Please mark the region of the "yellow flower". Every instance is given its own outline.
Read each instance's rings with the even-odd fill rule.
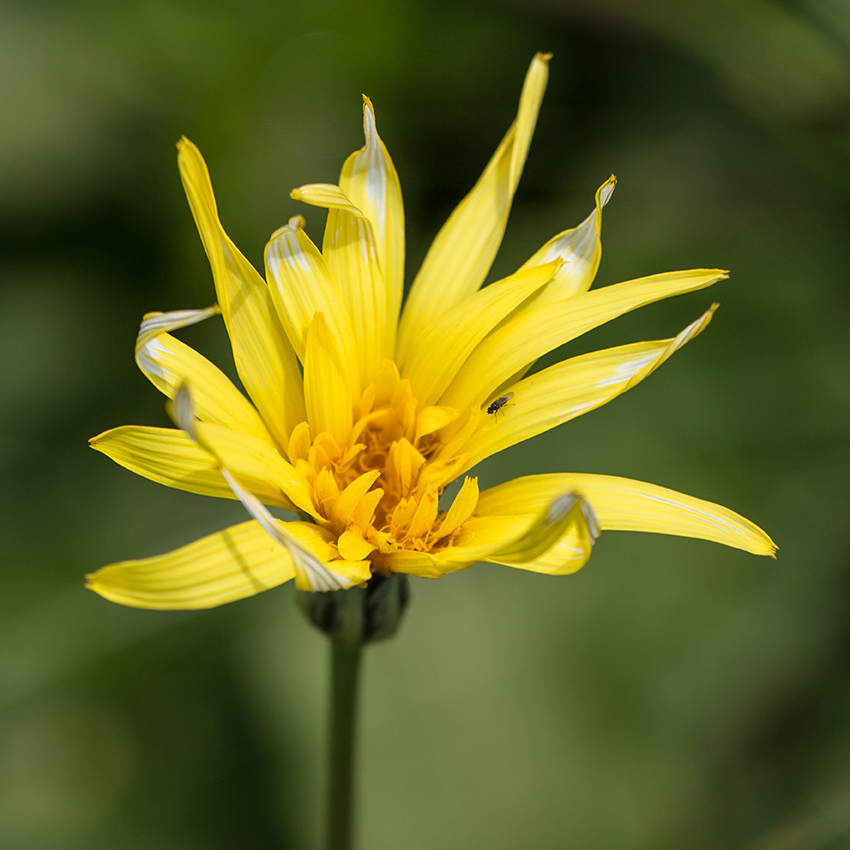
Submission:
[[[482,560],[549,574],[569,574],[585,564],[600,529],[636,530],[702,538],[769,556],[776,548],[761,529],[724,507],[639,481],[587,473],[526,476],[479,493],[476,477],[465,477],[452,502],[440,507],[445,487],[494,453],[607,403],[646,377],[708,324],[716,305],[673,338],[627,345],[577,356],[528,376],[535,359],[609,320],[650,302],[708,286],[726,277],[725,271],[702,269],[660,274],[589,291],[600,260],[601,211],[615,187],[613,176],[597,192],[595,210],[580,226],[553,237],[513,275],[481,288],[501,241],[545,89],[549,56],[537,54],[528,71],[515,120],[477,183],[438,233],[402,307],[405,238],[401,190],[396,171],[376,128],[373,105],[364,97],[365,147],[345,160],[338,185],[312,184],[293,191],[293,198],[329,210],[321,252],[308,237],[299,215],[274,233],[266,248],[265,281],[228,238],[219,220],[209,175],[198,149],[185,138],[178,145],[181,178],[212,268],[218,303],[211,308],[145,315],[135,347],[138,367],[169,398],[176,429],[126,425],[100,434],[91,445],[126,468],[170,487],[242,501],[252,519],[161,556],[110,565],[89,576],[89,587],[114,602],[149,608],[203,608],[241,599],[294,578],[300,589],[333,590],[364,583],[376,572],[439,577]],[[171,333],[220,312],[230,337],[237,370],[250,402],[218,368]],[[299,513],[301,520],[282,521],[271,514],[268,505]]]

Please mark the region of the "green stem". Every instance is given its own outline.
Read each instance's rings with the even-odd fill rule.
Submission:
[[[300,592],[297,596],[298,605],[312,623],[331,638],[331,698],[329,730],[329,759],[327,823],[327,850],[351,850],[353,843],[353,817],[355,743],[358,677],[362,647],[364,643],[387,638],[395,634],[408,600],[407,576],[375,574],[365,586],[330,592]]]
[[[335,636],[332,640],[332,673],[330,735],[330,763],[327,834],[327,850],[349,850],[352,846],[355,738],[358,676],[362,646],[360,640],[347,640],[341,636]]]

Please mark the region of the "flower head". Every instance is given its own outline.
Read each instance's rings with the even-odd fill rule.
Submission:
[[[124,426],[100,434],[91,445],[130,470],[171,487],[242,501],[251,519],[164,555],[107,566],[88,577],[91,588],[115,602],[150,608],[201,608],[244,598],[294,578],[301,589],[330,591],[364,583],[374,574],[402,573],[436,578],[483,560],[550,574],[569,574],[585,564],[600,529],[641,530],[708,539],[761,555],[776,549],[763,531],[726,508],[649,484],[598,474],[529,475],[479,493],[477,478],[464,475],[482,459],[606,403],[644,379],[709,323],[716,305],[671,339],[636,343],[577,356],[528,376],[538,357],[630,310],[672,295],[700,289],[726,277],[724,271],[700,269],[654,275],[590,291],[600,258],[601,214],[615,187],[613,176],[597,191],[595,209],[579,226],[554,236],[511,276],[482,287],[502,238],[546,85],[549,56],[537,55],[528,70],[516,118],[478,181],[437,234],[402,308],[405,237],[401,190],[395,168],[376,128],[373,105],[364,97],[365,147],[345,160],[338,185],[312,184],[294,190],[291,197],[329,211],[321,250],[310,240],[298,215],[274,233],[265,250],[266,279],[244,258],[221,226],[207,168],[197,148],[185,138],[178,145],[181,178],[213,272],[218,303],[211,308],[145,315],[135,347],[139,369],[170,399],[175,428]],[[216,366],[172,335],[175,330],[221,313],[247,399]],[[463,476],[462,484],[450,503],[439,504],[446,486]],[[301,519],[283,522],[268,507],[297,512]]]

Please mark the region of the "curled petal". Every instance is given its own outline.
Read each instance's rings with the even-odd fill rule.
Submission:
[[[476,516],[464,523],[453,544],[427,553],[409,550],[399,550],[386,556],[386,564],[394,571],[435,578],[450,572],[465,569],[477,561],[491,561],[525,568],[560,539],[572,531],[578,541],[587,543],[585,549],[579,552],[578,548],[569,563],[562,565],[561,572],[570,572],[579,568],[589,557],[593,541],[598,533],[598,526],[593,513],[577,493],[562,493],[556,495],[535,514],[485,516],[476,508]]]
[[[149,313],[144,318],[136,341],[136,361],[140,369],[163,394],[172,400],[182,384],[193,386],[197,417],[203,421],[214,423],[264,439],[270,439],[267,429],[257,412],[224,374],[212,363],[193,349],[168,333],[218,313],[217,306],[203,310],[186,310],[167,313]]]
[[[482,492],[476,513],[484,515],[525,514],[540,510],[556,493],[572,490],[580,493],[593,505],[602,530],[643,531],[710,540],[755,554],[773,556],[776,546],[767,534],[751,522],[728,508],[652,484],[614,476],[560,473],[522,477]]]
[[[372,224],[384,281],[387,288],[389,322],[394,332],[400,308],[403,286],[405,251],[405,231],[403,206],[400,182],[391,158],[377,132],[374,110],[370,100],[365,95],[363,109],[365,144],[363,149],[349,156],[342,168],[339,183],[343,191],[366,216]]]
[[[559,494],[548,504],[545,510],[522,536],[507,546],[492,553],[488,560],[517,565],[533,562],[546,552],[566,534],[574,534],[582,544],[570,561],[568,572],[574,571],[585,563],[599,534],[598,520],[590,504],[575,492]]]
[[[308,331],[317,313],[322,313],[331,331],[339,342],[341,350],[354,351],[353,336],[341,293],[323,256],[304,231],[304,219],[297,215],[273,234],[265,249],[265,259],[270,291],[280,320],[299,359],[304,360]]]
[[[486,506],[476,508],[476,517],[465,525],[455,542],[458,550],[488,548],[478,559],[536,571],[563,574],[574,572],[583,566],[590,556],[595,541],[599,533],[599,525],[595,513],[588,500],[575,491],[558,493],[548,503],[536,505],[538,513],[533,514],[528,512],[504,515],[486,514]],[[553,547],[560,545],[557,556],[551,560],[549,569],[540,569],[541,560]]]
[[[144,315],[136,341],[136,355],[152,340],[163,333],[167,333],[196,324],[221,313],[218,303],[206,308],[171,311],[166,313],[160,312],[152,312]]]
[[[535,297],[533,303],[537,306],[573,296],[589,289],[596,274],[601,258],[601,231],[602,209],[610,199],[616,184],[616,179],[613,174],[596,192],[596,209],[577,227],[563,232],[552,238],[523,265],[522,269],[549,262],[557,258],[565,261],[550,281]]]

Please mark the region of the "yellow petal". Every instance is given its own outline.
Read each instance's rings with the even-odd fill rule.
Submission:
[[[291,191],[290,195],[293,199],[302,201],[311,205],[327,209],[335,209],[344,210],[356,216],[363,217],[363,214],[346,195],[340,186],[333,184],[318,183],[314,184],[307,184]],[[324,250],[322,254],[327,259]]]
[[[598,531],[593,513],[587,507],[583,499],[574,494],[559,494],[542,507],[538,515],[473,517],[464,524],[453,545],[428,552],[401,549],[386,556],[384,561],[393,571],[433,578],[468,567],[478,560],[502,562],[502,557],[515,559],[510,565],[525,565],[542,550],[546,550],[571,528],[584,526],[584,538],[590,541],[587,554]]]
[[[397,173],[388,152],[377,132],[374,111],[370,100],[364,96],[364,132],[366,144],[363,149],[349,156],[342,168],[339,183],[344,192],[372,223],[381,267],[388,295],[388,321],[394,332],[397,323],[403,288],[405,249],[405,224],[401,188]]]
[[[154,313],[146,315],[142,323],[136,347],[136,361],[140,369],[163,394],[172,400],[181,384],[191,385],[197,416],[201,421],[214,423],[266,440],[270,439],[268,430],[257,412],[224,374],[210,361],[190,347],[163,330],[151,331],[151,325],[155,323],[161,327],[171,314]],[[167,326],[174,327],[173,320]]]
[[[577,492],[559,494],[548,504],[545,510],[519,539],[492,553],[487,560],[528,569],[527,565],[537,563],[557,542],[563,544],[565,537],[570,541],[570,556],[563,559],[558,574],[571,573],[583,566],[591,554],[593,545],[599,534],[598,520],[590,504]],[[457,543],[462,543],[462,534]]]
[[[472,553],[475,560],[485,559],[491,552],[504,548],[524,536],[538,517],[525,511],[514,515],[494,516],[482,515],[481,511],[476,510],[476,515],[468,520],[464,525],[461,534],[456,538],[455,545],[446,550],[438,550],[438,554],[462,548]]]
[[[566,575],[576,572],[584,566],[592,551],[592,544],[587,525],[579,522],[571,525],[559,539],[543,553],[531,560],[513,561],[506,557],[493,556],[490,561],[525,570],[552,575]]]
[[[339,342],[329,327],[322,313],[317,313],[311,324],[307,335],[304,359],[304,388],[307,417],[312,433],[329,432],[340,446],[346,446],[352,431],[353,417],[351,394]]]
[[[565,261],[549,283],[534,296],[533,305],[537,306],[573,296],[589,290],[597,271],[601,257],[601,231],[602,209],[611,197],[617,179],[612,175],[596,192],[596,209],[577,227],[563,232],[552,238],[523,265],[522,269],[549,262],[558,258]]]
[[[350,522],[354,525],[361,529],[369,529],[374,520],[375,512],[384,495],[384,489],[378,488],[365,494],[356,505],[350,517]],[[380,533],[376,531],[376,539],[378,539]]]
[[[394,506],[390,520],[391,530],[393,534],[399,534],[399,530],[405,528],[411,521],[415,513],[418,506],[418,501],[414,498],[402,497]]]
[[[303,545],[296,534],[292,534],[292,524],[281,523],[253,493],[246,489],[227,467],[220,465],[221,473],[233,492],[248,512],[271,539],[291,554],[295,573],[296,587],[314,592],[346,589],[357,583],[363,582],[361,564],[343,564],[340,570],[328,566],[328,552],[321,558],[317,556],[311,547]],[[177,395],[174,406],[183,427],[191,434],[195,427],[191,425],[191,403],[184,387]]]
[[[212,269],[219,304],[231,340],[236,367],[241,381],[280,446],[286,446],[291,429],[304,418],[300,371],[293,352],[279,323],[266,283],[229,238],[221,225],[206,164],[197,148],[184,137],[178,145],[178,162],[185,191]]]
[[[341,558],[347,561],[363,561],[376,547],[364,539],[362,535],[358,529],[350,529],[342,533],[338,539],[337,544]]]
[[[475,186],[453,212],[436,237],[414,281],[403,312],[399,333],[398,357],[403,362],[410,352],[409,348],[425,327],[435,324],[439,317],[478,289],[486,277],[501,242],[513,198],[525,161],[548,77],[548,55],[538,54],[531,63],[522,91],[517,117]]]
[[[709,540],[755,554],[772,556],[777,548],[768,535],[750,521],[725,507],[659,486],[624,478],[600,475],[561,473],[522,477],[482,492],[476,510],[479,515],[523,514],[538,511],[558,493],[573,490],[582,494],[594,508],[602,530],[642,531]]]
[[[460,416],[461,411],[455,408],[451,408],[440,406],[427,406],[421,409],[417,417],[416,431],[413,445],[417,445],[421,438],[437,431],[454,421]]]
[[[410,380],[413,391],[420,405],[430,405],[441,396],[465,361],[485,336],[533,293],[550,280],[561,264],[560,259],[550,263],[521,271],[474,294],[450,310],[434,325],[425,329],[410,350],[407,362],[402,368],[402,374]]]
[[[304,421],[294,428],[291,434],[287,452],[290,462],[294,464],[299,460],[305,460],[308,458],[311,445],[309,427],[308,423]]]
[[[372,563],[368,560],[354,560],[338,558],[327,562],[327,568],[334,576],[341,577],[344,582],[346,588],[365,584],[372,576]],[[318,588],[312,587],[300,587],[299,589],[311,590],[315,592]],[[298,576],[296,576],[296,584],[298,581]]]
[[[701,317],[672,339],[626,345],[578,356],[543,370],[509,387],[513,395],[509,404],[493,415],[482,416],[479,427],[462,448],[469,456],[466,469],[507,447],[523,441],[603,405],[640,382],[707,326],[716,308],[716,304]]]
[[[482,407],[476,405],[467,409],[461,417],[455,422],[450,422],[441,435],[442,448],[437,455],[437,460],[444,462],[450,462],[460,454],[462,448],[476,431],[484,414]]]
[[[248,521],[203,538],[169,553],[145,559],[126,561],[105,567],[88,576],[88,587],[109,600],[129,606],[153,609],[197,609],[213,607],[254,595],[284,583],[296,576],[292,555],[277,542],[255,521]],[[281,523],[290,535],[318,558],[331,558],[333,549],[326,540],[326,533],[311,523]]]
[[[395,340],[395,317],[390,315],[390,301],[381,270],[372,225],[359,209],[352,204],[339,187],[326,184],[313,184],[292,191],[292,197],[328,209],[328,215],[322,253],[339,291],[338,299],[346,306],[351,326],[355,331],[353,340],[355,347],[350,354],[356,357],[358,367],[352,371],[359,376],[359,388],[364,388],[374,379],[382,362],[393,355]]]
[[[443,519],[436,537],[440,539],[447,536],[456,530],[471,516],[477,504],[479,494],[478,479],[467,477],[464,482]]]
[[[675,295],[704,288],[729,276],[721,270],[696,270],[665,273],[625,282],[531,309],[510,319],[486,338],[466,361],[440,400],[441,404],[466,408],[472,404],[479,406],[499,389],[504,389],[507,381],[544,354],[592,329],[636,308]]]
[[[352,515],[360,502],[375,482],[380,477],[380,470],[372,470],[359,476],[346,487],[339,495],[333,507],[331,520],[344,527],[351,519]]]
[[[382,406],[390,403],[395,404],[394,396],[401,386],[401,381],[397,366],[393,360],[385,360],[375,378],[375,393],[372,399],[372,407]]]
[[[434,487],[441,490],[459,476],[463,470],[469,468],[468,457],[465,453],[445,461],[438,461],[429,463],[422,468],[416,483],[416,493],[422,493],[429,487]]]
[[[448,573],[465,569],[470,567],[476,562],[477,558],[465,561],[455,560],[445,556],[446,549],[435,555],[429,552],[404,549],[399,549],[383,557],[384,561],[391,572],[408,574],[423,578],[440,578]]]
[[[312,501],[311,489],[304,477],[267,442],[217,425],[198,422],[194,428],[197,440],[201,447],[209,451],[220,464],[228,468],[248,489],[253,490],[248,482],[267,481],[275,485],[298,510],[317,518],[319,515]]]
[[[281,322],[298,357],[304,361],[308,331],[317,312],[321,312],[343,351],[353,351],[351,327],[339,289],[322,255],[303,230],[304,222],[302,217],[296,216],[273,234],[265,250],[265,261],[271,294]]]
[[[425,457],[411,445],[407,439],[403,438],[391,443],[388,459],[384,473],[388,480],[394,480],[399,484],[401,493],[408,494],[414,486],[421,483],[418,476],[425,463]]]
[[[419,503],[410,524],[408,535],[412,539],[423,538],[430,532],[438,513],[439,498],[437,488],[432,486],[426,489],[419,499]]]
[[[315,497],[318,504],[324,508],[326,503],[330,500],[335,500],[339,495],[339,487],[333,473],[333,471],[330,467],[324,466],[316,476],[314,484]]]
[[[91,446],[124,467],[146,478],[173,488],[199,494],[231,499],[236,497],[222,476],[216,459],[180,430],[142,426],[122,426],[103,433],[91,439]],[[264,503],[295,511],[294,506],[281,489],[281,481],[272,470],[259,470],[259,475],[255,476],[240,468],[240,473],[245,485]]]

